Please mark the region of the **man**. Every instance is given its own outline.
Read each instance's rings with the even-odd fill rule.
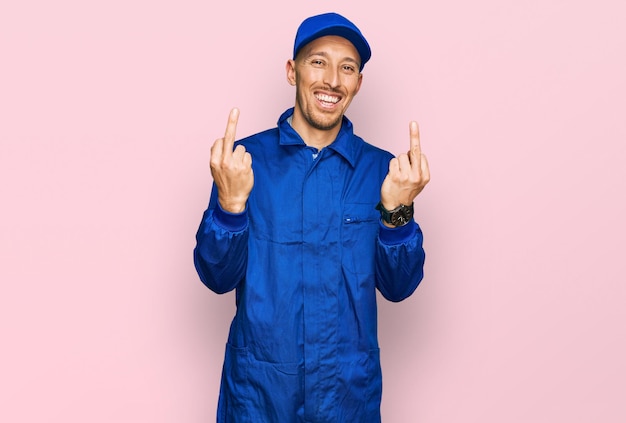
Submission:
[[[194,259],[201,280],[214,292],[223,293],[236,289],[237,310],[229,331],[218,408],[218,422],[361,422],[380,422],[381,374],[377,335],[376,288],[390,301],[400,301],[411,295],[423,277],[422,231],[413,219],[413,201],[430,179],[427,161],[421,153],[417,123],[410,122],[410,151],[396,158],[354,136],[351,122],[343,115],[362,84],[362,68],[371,56],[370,47],[358,28],[344,17],[331,13],[306,18],[297,31],[293,57],[286,64],[287,81],[296,88],[295,106],[280,116],[277,127],[234,143],[239,110],[231,110],[224,137],[217,140],[212,147],[210,163],[214,184],[210,202],[198,231]]]

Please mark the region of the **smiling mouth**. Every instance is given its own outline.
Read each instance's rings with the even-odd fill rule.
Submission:
[[[340,97],[324,94],[316,94],[315,96],[317,100],[321,102],[323,106],[330,106],[334,105],[340,101]]]

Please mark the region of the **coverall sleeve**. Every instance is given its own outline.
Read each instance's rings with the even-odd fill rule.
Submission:
[[[209,207],[204,213],[201,223],[196,235],[196,245],[194,249],[194,261],[195,267],[202,282],[210,289],[219,294],[225,293],[234,289],[244,280],[247,268],[248,246],[248,210],[238,214],[234,214],[224,211],[220,206],[216,198],[216,188],[214,187]]]
[[[423,278],[423,270],[425,255],[422,244],[423,240],[422,232],[419,226],[414,220],[405,225],[397,228],[389,228],[380,223],[379,235],[376,244],[375,256],[376,260],[376,284],[378,289],[385,298],[394,302],[398,302],[410,296],[415,290]]]

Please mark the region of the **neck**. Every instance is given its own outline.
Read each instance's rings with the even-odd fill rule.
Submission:
[[[334,142],[341,127],[341,121],[336,125],[329,129],[319,129],[312,126],[307,122],[305,118],[295,111],[292,117],[291,125],[293,128],[303,140],[307,146],[313,147],[320,150]]]

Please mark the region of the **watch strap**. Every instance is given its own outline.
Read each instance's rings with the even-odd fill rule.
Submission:
[[[380,201],[376,207],[376,209],[380,211],[382,220],[387,223],[396,226],[403,226],[410,222],[413,218],[414,212],[414,206],[412,202],[410,205],[399,204],[401,205],[391,210],[387,210]]]

